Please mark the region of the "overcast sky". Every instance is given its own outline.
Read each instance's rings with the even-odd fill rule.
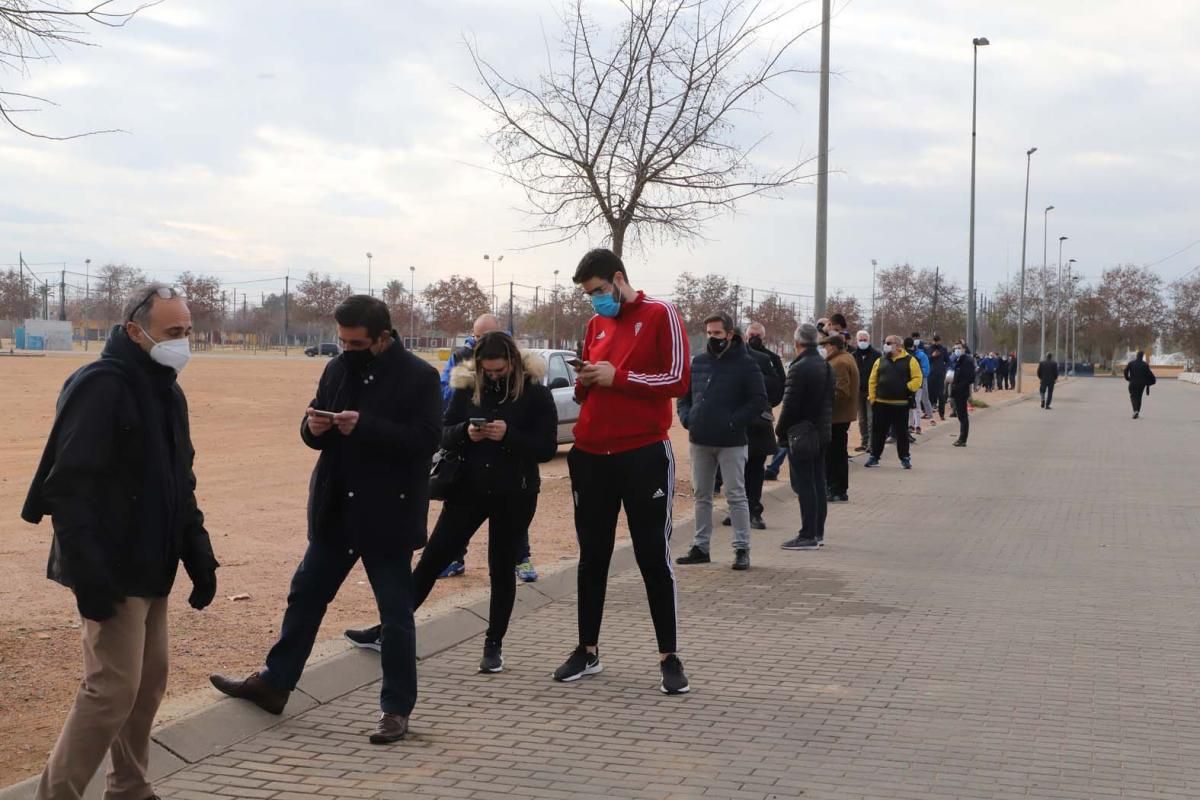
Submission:
[[[545,62],[542,34],[557,35],[555,0],[260,0],[167,0],[120,30],[94,32],[95,47],[61,51],[59,62],[37,65],[26,79],[4,75],[5,89],[52,97],[60,106],[23,121],[52,134],[113,127],[130,132],[63,142],[36,141],[0,127],[0,263],[15,262],[19,250],[32,263],[125,262],[167,279],[187,269],[235,281],[327,270],[365,289],[367,250],[374,254],[375,284],[417,270],[417,287],[455,272],[491,280],[482,253],[505,254],[496,280],[550,286],[556,268],[567,281],[581,252],[601,239],[533,249],[520,191],[489,173],[488,117],[454,86],[474,86],[462,37],[475,36],[486,56],[514,76],[534,77]],[[980,288],[987,291],[1020,267],[1025,150],[1034,145],[1028,260],[1041,262],[1044,207],[1050,204],[1051,263],[1059,235],[1069,235],[1064,251],[1089,278],[1115,263],[1152,264],[1200,240],[1200,1],[1179,0],[836,0],[832,38],[829,287],[870,297],[871,261],[940,267],[965,286],[967,266],[972,36],[989,36],[992,46],[980,49],[977,262]],[[626,254],[634,285],[665,294],[680,271],[720,272],[756,288],[812,294],[816,185],[800,185],[774,200],[755,200],[710,226],[708,240]],[[818,77],[808,73],[782,87],[793,106],[771,100],[741,135],[771,134],[761,157],[784,160],[816,155]],[[1200,265],[1200,243],[1155,267],[1170,281]],[[820,37],[813,33],[795,54],[795,65],[816,70]],[[819,2],[802,8],[797,24],[817,22]]]

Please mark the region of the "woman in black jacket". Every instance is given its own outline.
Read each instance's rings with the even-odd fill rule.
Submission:
[[[461,553],[484,522],[489,522],[488,556],[491,585],[489,622],[480,672],[499,673],[504,665],[501,650],[515,600],[515,577],[512,567],[519,542],[535,514],[540,483],[539,464],[550,461],[557,452],[557,413],[551,392],[540,382],[547,368],[541,356],[521,354],[513,338],[499,330],[480,337],[471,360],[456,367],[449,382],[454,391],[443,420],[442,448],[461,457],[464,463],[456,485],[446,502],[414,572],[414,604],[418,608],[428,595],[442,570]]]

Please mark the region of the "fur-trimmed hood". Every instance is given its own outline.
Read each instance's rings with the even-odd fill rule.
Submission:
[[[452,389],[474,389],[476,375],[473,360],[466,360],[458,365],[452,370],[449,383]],[[523,366],[526,374],[534,383],[540,383],[546,374],[548,368],[545,360],[541,355],[531,352],[527,352],[522,354]]]

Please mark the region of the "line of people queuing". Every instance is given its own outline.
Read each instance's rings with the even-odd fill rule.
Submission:
[[[788,458],[791,485],[799,499],[803,527],[781,546],[800,551],[822,547],[828,503],[849,501],[849,430],[857,419],[867,466],[879,466],[889,433],[907,470],[911,431],[944,400],[930,384],[942,374],[940,341],[935,335],[931,360],[917,340],[887,336],[880,353],[861,330],[850,353],[847,321],[839,315],[794,330],[795,356],[788,366],[765,346],[764,327],[753,323],[744,338],[727,313],[715,312],[706,322],[707,346],[692,358],[683,321],[674,305],[633,289],[623,260],[607,249],[586,253],[572,278],[596,312],[587,325],[574,392],[581,411],[568,461],[578,548],[577,642],[552,677],[570,683],[603,671],[599,647],[608,574],[619,514],[624,510],[655,633],[660,692],[686,695],[692,686],[679,656],[675,566],[670,551],[676,466],[669,435],[675,413],[688,432],[696,506],[695,537],[681,564],[710,562],[714,483],[721,469],[733,528],[734,570],[749,569],[750,530],[764,528],[762,486]],[[540,467],[557,453],[555,404],[542,378],[547,365],[486,318],[475,330],[476,341],[448,367],[445,387],[436,369],[405,348],[382,300],[357,294],[340,303],[334,315],[343,352],[328,363],[299,422],[299,439],[319,454],[308,483],[307,548],[292,577],[279,634],[258,670],[246,676],[210,676],[217,690],[279,715],[299,682],[328,607],[360,560],[376,598],[380,624],[348,636],[381,652],[380,714],[368,740],[386,745],[405,738],[418,697],[414,613],[438,579],[459,564],[473,535],[487,522],[491,599],[479,672],[499,673],[521,565],[529,563],[528,531],[540,490]],[[193,583],[189,604],[203,610],[216,597],[218,564],[196,498],[188,409],[176,377],[190,359],[191,311],[175,289],[156,283],[135,292],[99,359],[76,372],[63,387],[54,424],[22,514],[31,523],[51,516],[53,532],[48,576],[72,590],[83,622],[84,682],[38,784],[38,800],[80,797],[108,751],[110,797],[152,798],[148,769],[150,729],[167,684],[167,601],[180,563]],[[960,424],[959,446],[966,443],[973,359],[960,342],[945,356],[947,384]],[[426,530],[430,500],[434,492],[444,502],[432,531]]]

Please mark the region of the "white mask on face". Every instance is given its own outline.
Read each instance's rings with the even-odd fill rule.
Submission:
[[[870,342],[863,340],[857,342],[858,349],[863,350],[870,348]]]
[[[891,354],[894,350],[894,346],[890,343],[885,343],[883,346],[883,352],[886,354]]]
[[[954,355],[956,356],[960,356],[963,354],[963,350],[960,348],[955,348],[954,351]]]
[[[818,346],[818,352],[822,358],[827,358],[827,348],[824,346]]]
[[[920,347],[921,345],[922,340],[918,338],[914,340],[914,346],[916,347]]]
[[[186,367],[191,357],[190,344],[188,338],[166,340],[158,343],[139,325],[139,330],[154,344],[149,353],[150,358],[157,363],[173,369],[179,374]]]

